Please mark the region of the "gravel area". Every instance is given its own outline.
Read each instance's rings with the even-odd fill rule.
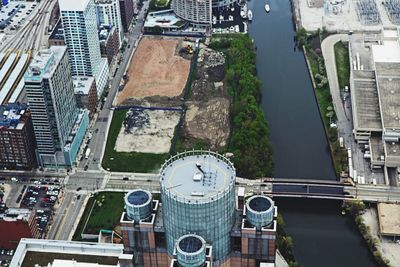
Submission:
[[[398,243],[392,239],[384,237],[380,237],[379,234],[378,220],[377,211],[375,208],[368,208],[362,216],[365,222],[365,224],[369,226],[372,235],[379,240],[379,244],[378,248],[382,254],[384,258],[388,259],[392,265],[397,267],[400,266],[400,242]]]

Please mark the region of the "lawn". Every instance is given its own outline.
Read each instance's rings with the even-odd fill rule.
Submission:
[[[80,236],[82,233],[89,234],[98,234],[101,229],[105,229],[112,230],[118,223],[124,209],[124,200],[123,200],[125,193],[121,192],[101,192],[97,193],[89,199],[77,229],[74,235],[74,240],[80,240]],[[86,223],[86,227],[84,230],[85,225]]]
[[[156,2],[156,6],[159,7],[164,7],[168,4],[169,0],[157,0]]]
[[[339,84],[339,88],[343,90],[344,87],[349,85],[350,71],[350,67],[349,56],[348,47],[347,43],[339,42],[335,44],[334,48],[335,54],[335,58],[337,70]]]
[[[158,171],[162,163],[170,156],[166,154],[138,153],[139,152],[118,152],[114,149],[117,138],[123,122],[125,118],[127,110],[115,110],[113,116],[108,135],[107,143],[102,163],[103,168],[107,170],[121,172],[142,172],[142,173]]]

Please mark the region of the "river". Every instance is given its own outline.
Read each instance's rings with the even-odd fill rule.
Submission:
[[[258,76],[262,82],[262,107],[269,124],[275,169],[274,177],[278,177],[298,179],[303,178],[332,180],[336,179],[325,133],[319,112],[305,60],[302,52],[294,49],[294,31],[290,4],[290,0],[268,0],[272,11],[267,14],[264,9],[265,2],[260,0],[250,0],[247,5],[253,10],[254,18],[249,27],[249,33],[257,48],[257,68]],[[282,199],[277,201],[278,209],[283,215],[286,225],[285,230],[294,238],[294,253],[296,258],[301,265],[307,267],[337,267],[376,266],[371,254],[352,220],[340,214],[340,202],[315,200]]]

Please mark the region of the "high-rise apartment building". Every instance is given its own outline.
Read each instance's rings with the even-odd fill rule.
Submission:
[[[71,131],[76,128],[76,122],[82,112],[78,109],[75,98],[74,89],[66,46],[54,46],[49,49],[40,51],[33,59],[24,77],[27,96],[32,115],[32,119],[37,145],[37,157],[41,165],[71,165],[65,161],[64,152],[64,148],[72,142],[80,142],[80,140],[71,139]],[[84,122],[81,126],[86,129],[85,124]]]
[[[129,29],[130,24],[131,24],[134,13],[134,11],[136,7],[136,0],[135,2],[132,0],[119,0],[120,9],[121,19],[122,24],[124,32],[127,32]]]
[[[95,78],[97,89],[97,94],[99,98],[104,89],[107,85],[109,76],[107,59],[101,57],[97,25],[96,10],[94,0],[82,0],[78,1],[64,0],[59,0],[60,10],[64,33],[65,42],[68,48],[68,54],[71,67],[72,76],[92,76]]]
[[[123,38],[123,31],[120,11],[119,0],[95,0],[97,14],[98,24],[99,26],[104,25],[111,25],[115,27],[118,34],[119,39],[119,43],[122,44]]]

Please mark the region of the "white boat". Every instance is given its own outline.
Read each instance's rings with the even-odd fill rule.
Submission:
[[[252,21],[253,17],[253,14],[251,10],[249,8],[247,15],[249,21]]]
[[[234,32],[235,29],[234,26],[230,26],[229,30],[230,32]]]
[[[235,25],[235,32],[238,33],[239,33],[240,30],[239,25]]]
[[[270,11],[270,7],[269,4],[266,4],[265,7],[265,11],[268,13]]]

